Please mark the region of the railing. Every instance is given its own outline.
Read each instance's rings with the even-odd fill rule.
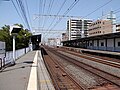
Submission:
[[[11,63],[13,59],[13,52],[12,51],[8,51],[8,53],[7,51],[5,56],[7,57],[1,58],[0,59],[0,69],[6,65],[7,64]],[[26,48],[20,49],[15,51],[15,59],[17,59],[24,55],[25,54],[30,51],[30,48],[28,47]]]

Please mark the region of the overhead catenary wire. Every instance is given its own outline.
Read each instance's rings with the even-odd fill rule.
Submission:
[[[44,0],[43,6],[43,10],[42,14],[46,13],[45,12],[46,0]],[[43,23],[42,27],[44,28],[45,18],[44,16],[43,18]]]
[[[17,13],[21,19],[24,25],[25,25],[25,23],[23,19],[16,6],[13,0],[11,0],[12,3],[14,7],[17,12]]]
[[[54,3],[54,0],[50,0],[49,6],[47,11],[48,13],[46,14],[50,14]]]
[[[28,16],[30,22],[30,26],[32,26],[31,17],[30,19],[30,14],[27,2],[27,0],[25,0],[27,10]]]
[[[45,13],[45,7],[46,7],[46,0],[43,2],[43,0],[40,0],[42,4],[41,6],[41,14],[39,9],[39,15],[41,15]],[[43,29],[45,24],[45,20],[46,18],[43,17],[41,19],[39,19],[39,23],[40,23],[40,20],[41,20],[41,27],[40,27],[40,24],[39,25],[38,27],[39,27],[39,30],[41,30],[42,32]],[[47,13],[50,13],[52,8],[52,6],[54,2],[54,0],[53,0],[52,1],[50,0],[49,7],[48,7]],[[39,8],[40,8],[40,5],[39,5]],[[41,29],[42,28],[42,29]]]
[[[120,12],[120,10],[115,12],[113,13],[115,14]]]
[[[25,18],[23,9],[22,4],[22,2],[18,0],[16,0],[18,6],[20,10],[22,16],[26,23],[26,18]],[[28,27],[27,23],[26,24]]]
[[[61,6],[56,15],[57,17],[65,4],[67,0],[64,0],[64,1]],[[54,18],[50,24],[48,28],[48,31],[49,29],[52,25],[54,22],[56,18],[54,16]]]
[[[39,0],[38,11],[39,16],[42,12],[42,1],[44,0]],[[39,17],[38,20],[38,28],[40,28],[40,23],[41,25],[40,19]]]
[[[47,14],[50,14],[51,12],[52,6],[53,8],[54,0],[52,0],[51,2],[50,0],[49,6],[47,12]],[[47,21],[46,17],[44,20],[43,27],[43,29]]]
[[[28,27],[29,31],[30,30],[30,26],[27,18],[25,9],[22,1],[20,0],[16,0],[16,2],[20,11],[21,14],[23,19],[24,19],[25,22],[27,27]]]
[[[120,10],[120,8],[117,9],[113,11],[116,12],[119,10]]]
[[[19,0],[19,2],[21,5],[22,11],[24,15],[25,19],[27,25],[29,30],[30,30],[30,25],[28,21],[27,14],[26,16],[26,11],[23,3],[22,0]]]
[[[85,17],[82,18],[84,18],[88,16],[95,12],[101,8],[105,6],[111,2],[113,1],[111,0],[110,0],[101,6],[97,8],[93,11],[85,16]],[[72,5],[68,8],[68,10],[63,14],[66,15],[67,14],[69,10],[73,8],[78,1],[74,4]],[[57,23],[56,22],[56,24],[57,24]],[[55,26],[56,26],[56,25],[55,24]]]
[[[110,0],[101,6],[97,8],[96,9],[85,16],[82,18],[85,18],[92,14],[103,7],[107,5],[114,0]],[[60,19],[60,20],[56,22],[52,28],[52,29],[48,30],[51,31],[62,19]],[[63,14],[67,14],[69,12],[67,11]],[[46,34],[45,38],[47,36]],[[72,5],[71,7],[73,7]],[[69,9],[68,8],[68,10],[69,10]]]
[[[67,13],[81,0],[75,0],[64,13],[63,15],[69,14]],[[54,27],[58,25],[57,24],[63,19],[61,18],[57,21],[56,22],[53,26],[48,32],[47,34],[54,28],[56,28]],[[46,34],[45,38],[47,36]]]
[[[97,8],[82,18],[85,18],[92,14],[103,7],[107,5],[114,0],[109,0],[109,1],[102,5]]]

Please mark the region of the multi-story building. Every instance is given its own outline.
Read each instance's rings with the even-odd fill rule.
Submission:
[[[105,34],[114,33],[118,32],[116,30],[116,18],[112,10],[107,16],[108,17],[103,18],[105,19],[98,20],[89,25],[88,30],[88,37],[93,36],[101,35]]]
[[[57,46],[61,45],[61,39],[59,38],[48,38],[48,45],[51,46]]]
[[[67,41],[68,40],[67,35],[66,33],[62,33],[62,41]]]
[[[67,34],[68,40],[72,40],[80,38],[86,37],[87,35],[88,26],[92,23],[92,20],[82,19],[69,19],[67,22]]]
[[[116,27],[116,32],[120,32],[120,24],[117,24]]]
[[[112,21],[110,20],[98,20],[89,25],[88,36],[95,36],[105,34],[112,33],[113,32]]]

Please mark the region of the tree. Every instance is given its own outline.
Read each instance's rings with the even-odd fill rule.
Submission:
[[[22,24],[14,24],[20,26],[22,29],[18,34],[16,38],[16,49],[19,49],[24,48],[28,46],[30,36],[32,35],[28,30],[24,29],[22,28],[24,28]],[[9,33],[10,26],[8,25],[3,26],[0,30],[0,41],[2,41],[6,42],[6,49],[7,51],[11,51],[12,49],[12,36],[10,36],[10,31]]]
[[[5,25],[5,27],[4,25],[0,31],[0,41],[2,41],[6,42],[6,50],[8,51],[12,49],[12,36],[10,36],[10,31],[9,33],[10,26],[9,25]]]

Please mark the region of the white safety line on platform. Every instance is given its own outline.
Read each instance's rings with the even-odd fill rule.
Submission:
[[[37,50],[34,58],[34,62],[33,60],[34,63],[32,64],[30,76],[28,84],[27,90],[37,90],[37,62],[38,52]]]

